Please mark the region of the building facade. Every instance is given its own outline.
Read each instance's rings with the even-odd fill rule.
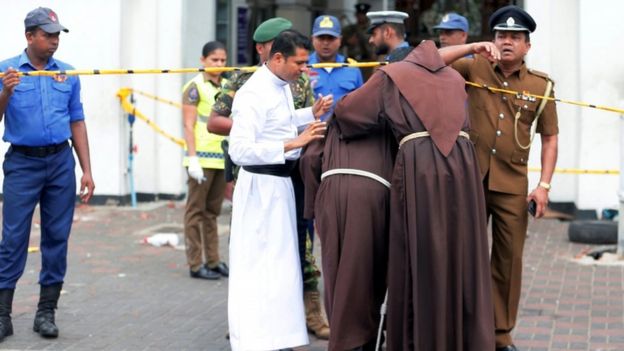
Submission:
[[[60,47],[55,56],[79,69],[127,69],[198,67],[201,48],[206,41],[219,40],[227,44],[229,65],[247,66],[257,63],[251,38],[255,26],[267,18],[281,16],[290,19],[301,32],[309,35],[313,19],[320,14],[336,15],[346,25],[354,22],[354,0],[91,0],[40,1],[22,0],[12,4],[0,26],[3,37],[0,58],[15,56],[25,48],[23,20],[27,12],[38,6],[49,6],[56,11],[61,21],[71,32],[62,34]],[[599,5],[588,0],[513,1],[497,0],[370,0],[371,10],[395,9],[409,12],[408,39],[413,42],[436,37],[431,28],[446,11],[457,11],[471,19],[470,39],[490,39],[486,24],[490,13],[498,7],[511,3],[521,5],[538,21],[537,31],[531,36],[532,47],[527,60],[530,67],[549,73],[556,82],[555,89],[559,98],[624,108],[624,62],[618,56],[618,34],[624,30],[624,24],[617,17],[624,9],[624,3],[617,0],[602,0]],[[128,168],[129,128],[127,117],[120,107],[116,93],[121,87],[130,87],[179,102],[183,83],[192,76],[175,74],[137,75],[82,76],[82,94],[90,138],[93,174],[96,182],[96,202],[127,203],[130,193]],[[559,168],[618,169],[620,164],[619,131],[620,116],[614,113],[559,103],[558,107],[560,128]],[[186,191],[186,174],[182,166],[183,150],[177,145],[158,134],[138,119],[133,128],[135,146],[133,176],[138,199],[183,198]],[[555,174],[551,201],[574,202],[579,208],[594,209],[617,206],[618,177],[611,175],[579,175]],[[159,126],[173,135],[182,136],[181,110],[137,95],[135,106]],[[535,138],[529,167],[539,166],[539,138]],[[530,175],[530,187],[537,183],[538,172]],[[9,147],[0,143],[0,153]]]

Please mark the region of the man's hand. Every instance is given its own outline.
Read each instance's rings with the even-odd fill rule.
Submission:
[[[540,218],[544,215],[548,202],[548,191],[544,187],[538,186],[528,195],[527,199],[527,203],[534,199],[537,206],[535,218]]]
[[[94,184],[91,173],[84,173],[81,179],[80,192],[80,198],[83,203],[88,203],[92,196],[93,196],[94,192],[95,185]]]
[[[315,118],[318,119],[330,110],[333,104],[333,97],[332,95],[322,96],[320,93],[319,96],[312,107],[312,111]]]
[[[20,83],[20,79],[18,74],[16,70],[10,67],[9,67],[5,73],[2,79],[3,88],[0,93],[6,97],[10,97],[13,92],[15,87]]]
[[[197,156],[189,156],[188,159],[189,160],[188,171],[189,176],[194,179],[200,184],[205,180],[203,169],[199,163],[199,160]]]
[[[302,147],[314,140],[321,139],[325,137],[325,132],[327,127],[325,122],[316,121],[309,124],[304,131],[300,134],[294,139],[285,142],[284,147],[285,152]]]
[[[501,59],[501,54],[497,47],[491,42],[483,41],[485,42],[478,42],[472,43],[472,50],[474,54],[478,54],[482,56],[492,62],[495,62]]]

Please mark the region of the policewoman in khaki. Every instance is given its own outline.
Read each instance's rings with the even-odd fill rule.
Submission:
[[[209,133],[207,129],[208,118],[215,100],[214,98],[224,81],[220,73],[209,73],[205,72],[197,75],[183,87],[183,111],[184,133],[186,144],[186,154],[183,165],[188,168],[188,192],[184,223],[187,260],[190,268],[191,278],[210,279],[217,279],[229,276],[229,269],[225,263],[220,261],[218,247],[217,217],[220,213],[225,190],[224,159],[221,143],[224,137]],[[203,45],[201,61],[205,67],[224,67],[226,60],[226,49],[222,43],[214,41]]]
[[[516,350],[511,337],[511,331],[515,325],[520,297],[522,269],[522,257],[528,219],[527,204],[533,200],[536,204],[536,217],[542,217],[548,201],[548,193],[551,187],[550,183],[556,162],[558,125],[555,103],[529,97],[527,93],[539,95],[554,96],[552,88],[553,83],[547,75],[527,68],[524,59],[531,46],[529,33],[535,30],[536,24],[528,13],[516,6],[506,6],[496,11],[490,18],[489,25],[495,37],[493,43],[500,52],[502,58],[494,64],[477,54],[473,59],[462,59],[452,64],[467,80],[492,87],[520,92],[514,95],[495,93],[476,87],[468,87],[471,128],[470,138],[476,146],[485,192],[487,213],[492,222],[493,244],[491,258],[492,281],[495,316],[497,350]],[[539,185],[528,194],[527,164],[531,142],[535,132],[541,135],[541,175]],[[476,46],[468,44],[458,55],[467,54]]]

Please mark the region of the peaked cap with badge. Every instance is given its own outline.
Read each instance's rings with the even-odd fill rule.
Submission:
[[[508,5],[497,10],[490,16],[489,25],[491,31],[517,31],[534,32],[536,28],[536,23],[530,15],[520,7],[513,5]]]
[[[341,28],[339,20],[335,16],[323,15],[317,17],[314,22],[312,32],[312,36],[316,36],[327,35],[337,38],[341,36]]]
[[[369,12],[366,14],[370,21],[370,25],[368,29],[368,33],[372,33],[375,28],[384,24],[389,23],[399,24],[404,25],[404,20],[410,16],[407,13],[398,11],[375,11],[373,12]]]
[[[355,5],[356,13],[361,13],[365,14],[369,11],[371,7],[369,4],[365,3],[359,3]]]

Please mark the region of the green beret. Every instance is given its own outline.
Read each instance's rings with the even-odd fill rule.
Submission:
[[[279,33],[285,30],[292,28],[292,23],[288,20],[280,17],[276,17],[265,21],[258,26],[253,35],[253,40],[258,43],[264,43],[275,39]]]

